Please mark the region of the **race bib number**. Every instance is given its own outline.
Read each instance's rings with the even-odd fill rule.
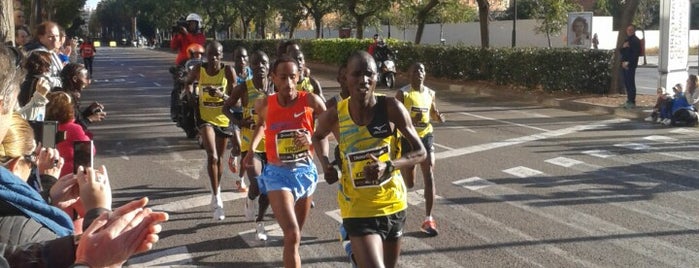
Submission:
[[[308,155],[309,146],[297,146],[294,141],[296,134],[300,131],[304,133],[308,133],[308,131],[304,129],[293,129],[291,130],[285,130],[280,132],[276,134],[276,146],[278,159],[282,162],[294,162],[305,159]]]
[[[370,180],[365,177],[364,170],[365,166],[374,162],[372,158],[368,155],[374,155],[380,161],[386,161],[390,160],[389,152],[390,152],[389,146],[385,146],[380,148],[376,148],[350,153],[345,156],[349,167],[348,170],[352,181],[355,188],[378,187],[391,180],[392,176],[388,176],[383,179],[379,178],[375,180]]]
[[[413,125],[418,128],[423,128],[428,126],[429,120],[428,114],[429,110],[428,108],[412,107],[410,111],[410,115]]]

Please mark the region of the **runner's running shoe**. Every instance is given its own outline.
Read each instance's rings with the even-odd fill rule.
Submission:
[[[257,222],[256,227],[256,236],[258,240],[262,241],[266,241],[268,238],[268,236],[264,226],[264,223],[262,222]]]
[[[438,232],[436,226],[436,222],[433,220],[425,220],[422,225],[421,227],[421,231],[425,233],[429,236],[437,236],[438,234]]]

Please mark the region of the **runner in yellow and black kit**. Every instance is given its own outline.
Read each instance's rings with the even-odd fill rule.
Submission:
[[[214,219],[222,220],[226,217],[223,208],[223,203],[220,193],[220,179],[224,168],[221,159],[229,139],[232,135],[229,126],[229,118],[223,114],[222,109],[224,103],[235,84],[236,77],[232,67],[222,63],[223,53],[222,45],[218,42],[213,41],[207,45],[206,52],[207,62],[197,66],[189,73],[185,83],[189,97],[194,92],[193,81],[199,81],[197,124],[207,156],[207,161],[206,165],[211,184],[212,196],[211,205],[214,210]]]
[[[311,76],[305,74],[305,72],[300,72],[299,80],[297,83],[297,89],[300,91],[304,91],[316,94],[325,102],[326,101],[323,95],[322,89],[319,82],[315,78],[309,77]],[[302,70],[306,70],[305,63],[305,57],[302,51],[298,50],[295,50],[288,53],[290,57],[296,60]]]
[[[414,165],[425,159],[425,151],[410,120],[408,112],[395,98],[374,94],[378,75],[375,62],[369,53],[358,51],[350,57],[346,72],[346,82],[350,92],[350,97],[321,115],[312,140],[328,183],[333,183],[339,179],[336,168],[331,165],[328,157],[327,136],[331,133],[339,133],[340,155],[342,162],[342,176],[338,193],[338,200],[344,227],[350,237],[352,250],[359,267],[396,267],[400,253],[400,242],[406,217],[407,199],[407,190],[397,169]],[[393,151],[397,130],[404,136],[412,147],[416,149],[396,159]]]
[[[223,112],[236,124],[241,127],[241,147],[242,155],[245,156],[250,149],[254,152],[254,156],[252,165],[242,167],[247,169],[246,173],[250,182],[250,186],[245,204],[245,216],[247,220],[254,220],[256,203],[260,205],[257,211],[256,225],[257,237],[260,240],[267,240],[267,235],[263,225],[264,216],[269,205],[268,199],[266,194],[261,194],[258,183],[258,178],[267,162],[267,158],[265,152],[265,142],[263,138],[255,148],[251,148],[254,129],[259,123],[259,119],[255,111],[254,106],[257,100],[262,99],[272,93],[269,87],[268,75],[269,63],[268,55],[261,51],[257,51],[252,54],[251,62],[252,78],[234,88],[230,98],[224,103]],[[243,113],[242,120],[237,120],[229,108],[235,106],[239,99],[243,108]]]
[[[433,171],[435,162],[434,155],[434,144],[433,127],[430,121],[435,120],[441,123],[445,121],[444,115],[437,108],[435,97],[435,92],[424,85],[424,79],[426,74],[424,65],[418,62],[413,64],[409,70],[411,84],[404,87],[397,91],[395,96],[397,100],[401,101],[409,112],[413,125],[416,129],[424,147],[427,153],[427,158],[419,164],[423,175],[424,185],[424,192],[426,212],[426,217],[420,229],[429,236],[434,236],[438,235],[436,223],[432,216],[432,212],[436,190],[434,186],[434,175]],[[404,177],[406,183],[409,189],[413,187],[416,175],[416,166],[412,166],[401,169],[401,173]],[[404,151],[410,151],[409,143],[405,140],[401,138],[401,149]]]

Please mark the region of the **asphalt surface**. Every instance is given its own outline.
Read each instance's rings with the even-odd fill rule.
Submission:
[[[593,113],[488,94],[470,94],[469,90],[427,83],[436,89],[440,110],[447,114],[447,123],[435,125],[436,188],[439,197],[434,213],[441,235],[427,238],[418,230],[425,213],[421,179],[409,193],[408,219],[405,228],[399,267],[699,267],[699,211],[695,208],[699,197],[699,128],[669,128],[608,113]],[[132,258],[126,265],[133,267],[171,266],[180,267],[280,267],[282,258],[281,233],[270,213],[265,220],[271,240],[264,242],[254,240],[254,223],[243,220],[243,195],[233,190],[235,176],[226,171],[222,184],[227,218],[221,222],[212,219],[208,178],[204,168],[205,153],[169,120],[169,94],[172,84],[168,69],[175,54],[141,48],[100,48],[96,57],[93,84],[84,91],[82,104],[97,100],[105,105],[107,119],[90,127],[95,136],[97,152],[96,163],[107,165],[116,205],[148,195],[152,209],[170,212],[171,220],[165,223],[160,242],[151,251]],[[348,267],[347,258],[339,242],[336,195],[336,185],[327,185],[321,177],[314,199],[316,204],[304,228],[300,256],[305,267]],[[332,69],[313,69],[328,98],[338,93]],[[377,89],[390,95],[394,91]]]

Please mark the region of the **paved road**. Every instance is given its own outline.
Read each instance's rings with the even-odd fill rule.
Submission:
[[[548,108],[522,103],[458,95],[438,90],[439,105],[448,115],[449,122],[436,126],[436,172],[439,201],[434,214],[441,232],[440,237],[426,238],[418,231],[424,212],[421,182],[409,192],[408,218],[399,267],[695,267],[699,265],[699,210],[695,209],[699,198],[699,159],[699,128],[667,128],[647,123]],[[108,166],[116,203],[120,204],[141,196],[149,196],[154,209],[167,211],[171,215],[154,250],[131,259],[127,264],[132,267],[169,266],[275,267],[281,266],[281,235],[271,216],[267,218],[271,239],[265,243],[254,240],[254,224],[244,221],[242,195],[232,191],[232,175],[227,174],[223,182],[226,217],[225,221],[213,221],[209,202],[208,178],[204,169],[205,153],[169,121],[168,100],[171,83],[167,68],[174,54],[136,48],[102,48],[95,62],[94,82],[84,93],[83,104],[96,99],[106,104],[107,121],[92,126],[98,150],[96,162]],[[347,267],[346,258],[338,240],[337,225],[336,186],[320,182],[315,197],[316,205],[304,230],[300,253],[305,267]],[[332,74],[315,70],[330,97],[338,92]]]
[[[641,65],[637,70],[636,74],[637,90],[639,94],[644,94],[655,95],[658,87],[659,74],[657,66],[658,62],[658,56],[648,56],[646,61],[647,65]],[[688,61],[688,65],[690,66],[689,71],[690,74],[697,74],[697,68],[698,64],[696,55],[690,55]],[[643,58],[639,59],[639,64],[643,64]],[[677,81],[674,83],[680,83],[684,84],[686,81]]]

